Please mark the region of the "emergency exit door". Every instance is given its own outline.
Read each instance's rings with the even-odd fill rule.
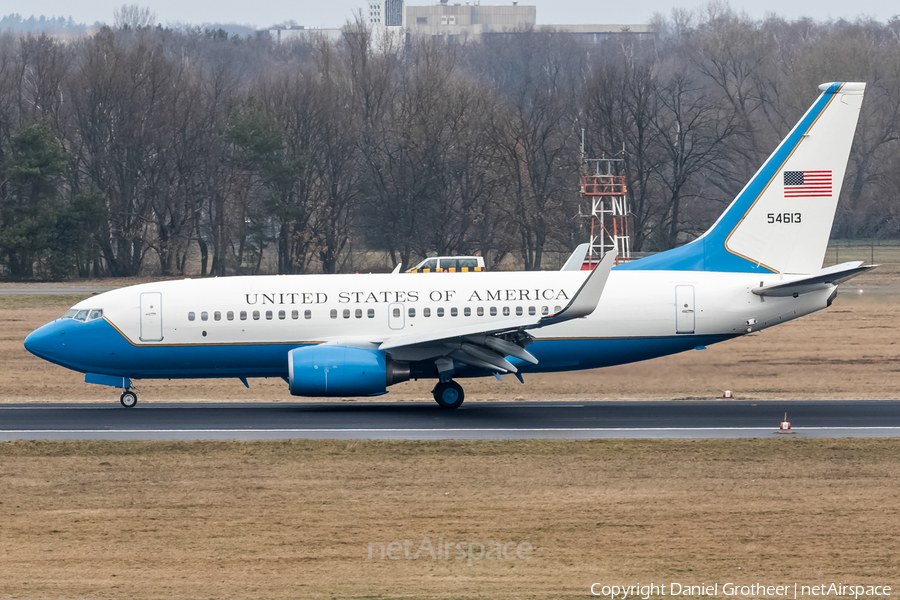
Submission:
[[[683,285],[675,287],[676,297],[676,334],[692,334],[695,330],[694,286],[688,285]]]
[[[161,309],[161,293],[157,292],[151,293],[143,293],[140,297],[141,329],[140,340],[145,342],[150,341],[161,341],[163,338],[162,332]]]
[[[393,330],[399,330],[403,329],[405,325],[404,304],[402,303],[393,303],[389,305],[389,327]]]

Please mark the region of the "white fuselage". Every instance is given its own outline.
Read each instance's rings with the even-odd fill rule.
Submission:
[[[193,279],[145,284],[112,291],[85,300],[73,308],[103,308],[105,318],[135,346],[282,344],[352,340],[378,343],[400,333],[439,331],[465,325],[499,321],[520,315],[556,313],[574,296],[588,273],[554,271],[437,274],[299,275]],[[613,270],[596,310],[588,317],[530,331],[536,339],[663,338],[673,336],[732,336],[759,330],[824,308],[833,289],[793,298],[766,298],[753,294],[750,289],[784,280],[782,276],[690,271],[625,271]],[[162,340],[146,334],[147,322],[142,322],[141,295],[159,292]]]

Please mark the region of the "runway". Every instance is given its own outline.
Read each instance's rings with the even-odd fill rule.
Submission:
[[[466,439],[530,439],[667,438],[900,437],[900,401],[791,401],[749,402],[724,400],[707,402],[555,402],[533,403],[499,402],[469,403],[454,412],[441,409],[432,403],[327,403],[191,404],[143,403],[130,410],[116,404],[0,405],[0,441],[31,439],[180,440],[250,440],[295,438],[318,439],[407,439],[411,440]],[[777,432],[786,411],[793,430],[789,435]]]

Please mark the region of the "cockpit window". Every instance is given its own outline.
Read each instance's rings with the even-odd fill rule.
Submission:
[[[103,309],[70,309],[64,314],[63,318],[71,318],[80,321],[90,321],[102,318],[103,316]]]

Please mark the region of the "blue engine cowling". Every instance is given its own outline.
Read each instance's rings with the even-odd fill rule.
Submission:
[[[318,345],[293,349],[288,353],[290,393],[295,396],[324,397],[372,396],[386,393],[386,386],[409,379],[409,365],[391,360],[381,351],[350,347],[329,345]]]

